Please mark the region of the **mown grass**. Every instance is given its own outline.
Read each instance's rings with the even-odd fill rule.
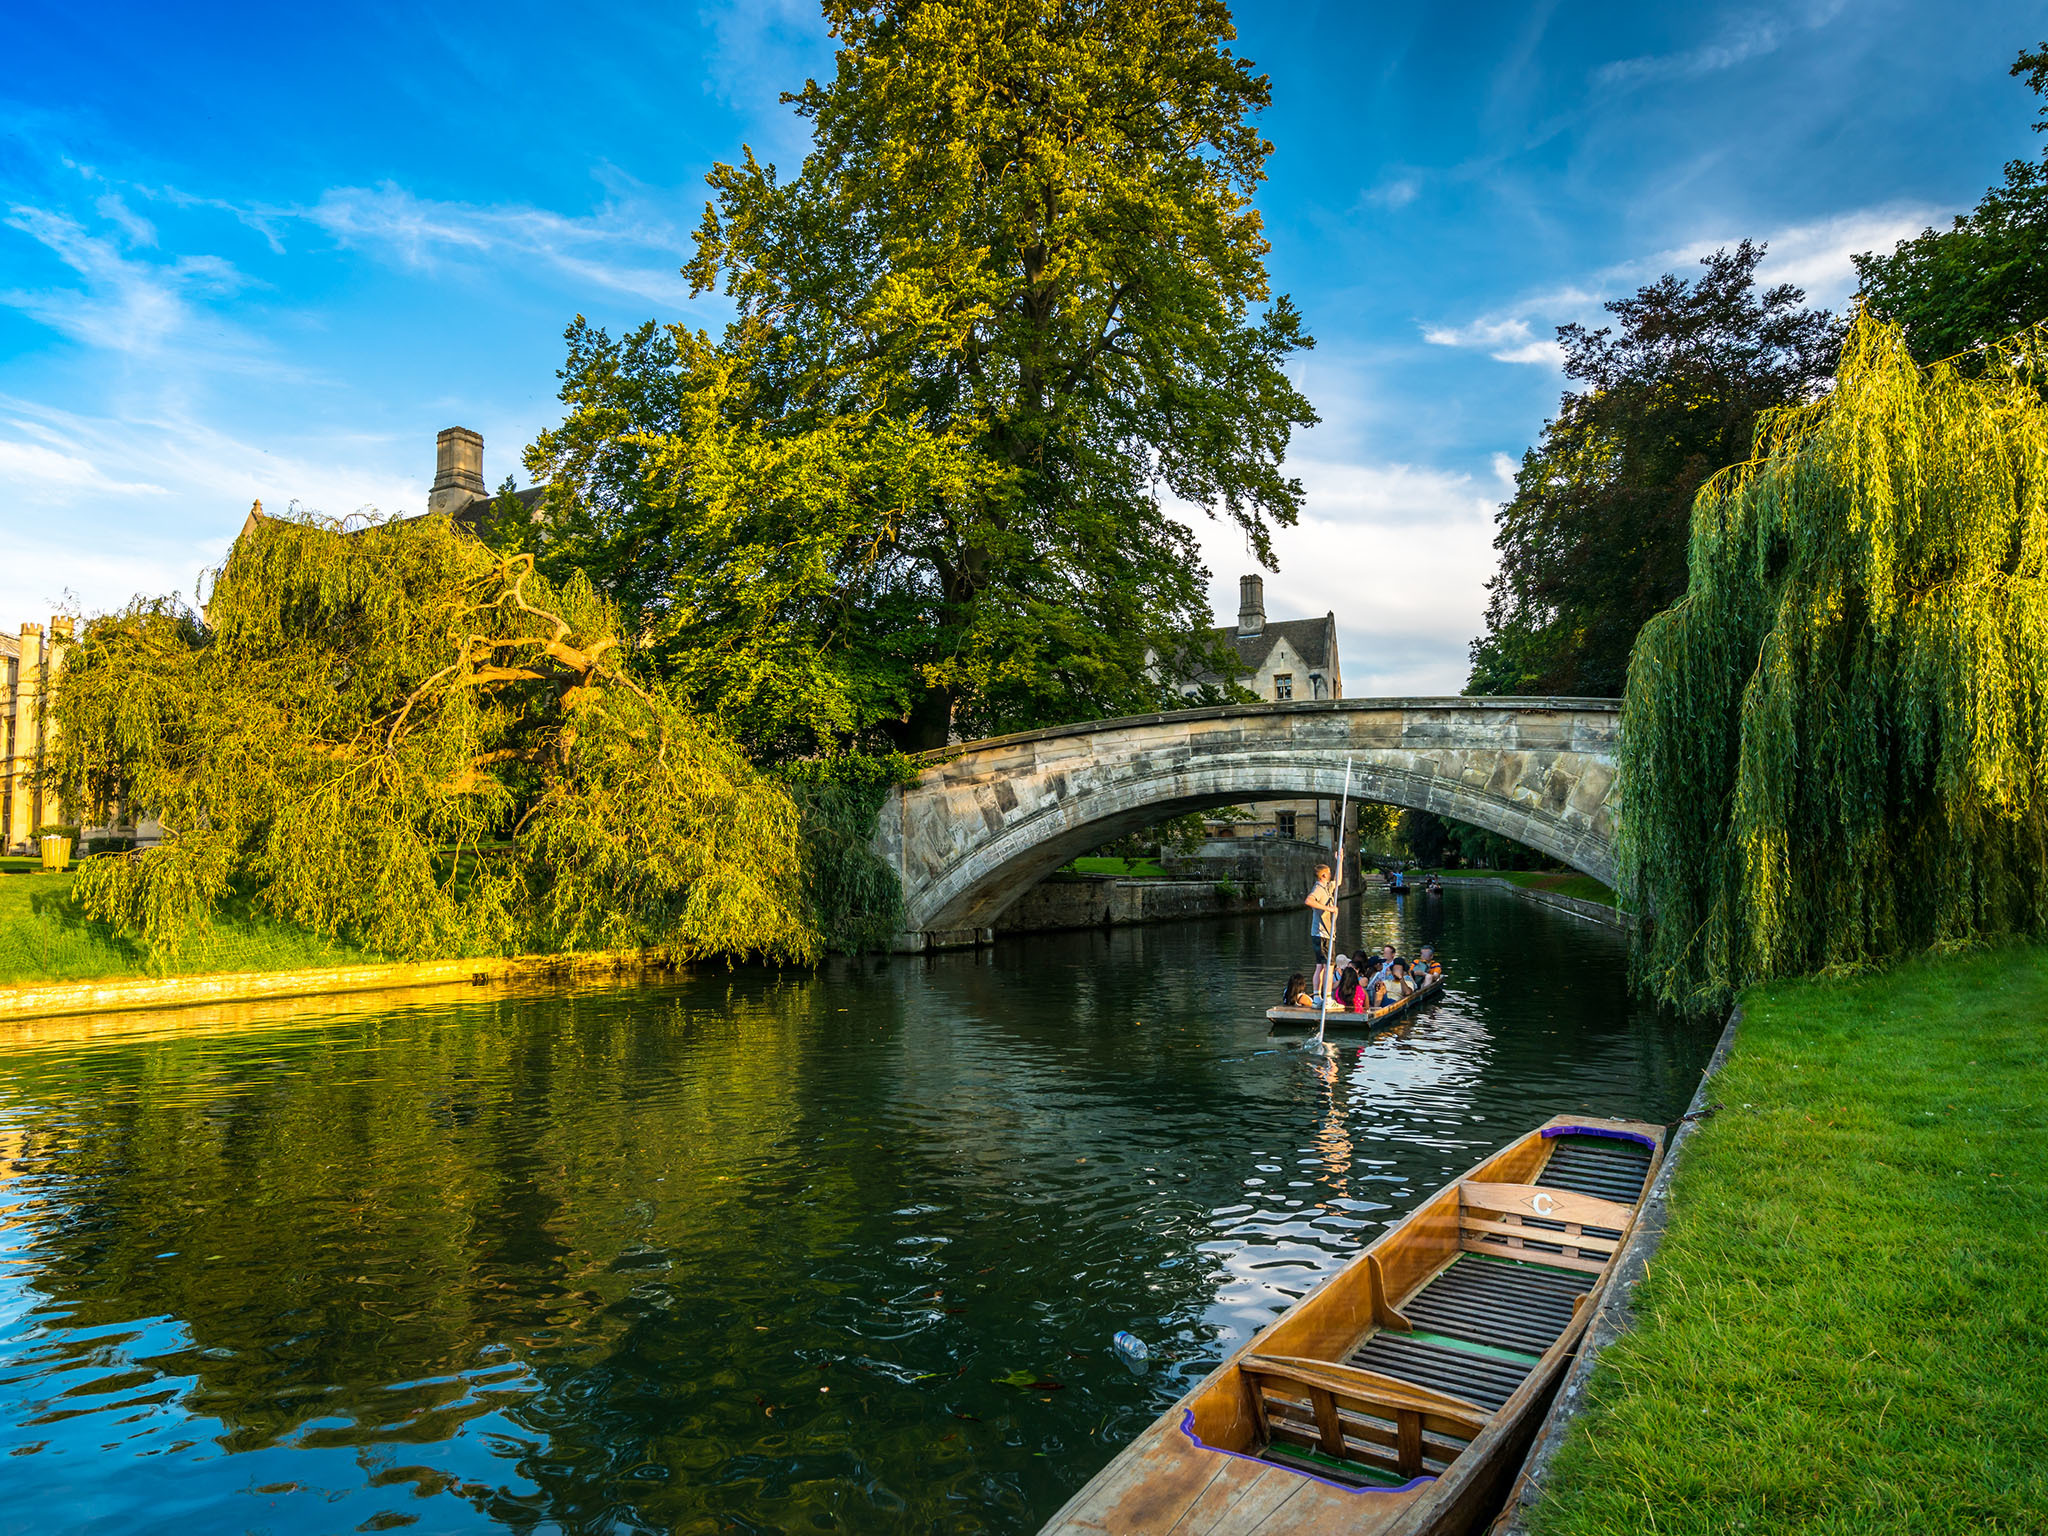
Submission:
[[[1119,876],[1131,878],[1167,878],[1171,873],[1153,858],[1128,859],[1112,857],[1089,856],[1074,859],[1066,868],[1076,873]]]
[[[1410,882],[1434,872],[1449,880],[1472,878],[1500,879],[1524,888],[1554,892],[1560,895],[1612,906],[1617,902],[1613,890],[1593,877],[1575,872],[1456,870],[1443,869],[1434,871],[1410,871]]]
[[[105,925],[84,917],[71,897],[71,874],[0,874],[0,985],[45,981],[78,981],[151,974],[139,950]],[[243,907],[229,907],[216,922],[195,931],[170,974],[309,969],[375,961],[383,958],[299,929],[286,927]]]
[[[1724,1108],[1702,1126],[1677,1174],[1670,1232],[1634,1299],[1637,1327],[1605,1352],[1532,1524],[1540,1536],[1750,1531],[1853,1535],[2048,1531],[2048,947],[2018,947],[1956,960],[1918,962],[1874,979],[1777,984],[1750,992],[1734,1056],[1712,1091]]]

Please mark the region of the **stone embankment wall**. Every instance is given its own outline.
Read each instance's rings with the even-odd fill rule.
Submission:
[[[1316,863],[1329,860],[1329,852],[1312,843],[1266,838],[1232,851],[1211,843],[1200,855],[1166,861],[1176,878],[1133,879],[1110,876],[1055,877],[1031,889],[998,919],[995,934],[1057,931],[1211,917],[1299,906],[1313,882]]]

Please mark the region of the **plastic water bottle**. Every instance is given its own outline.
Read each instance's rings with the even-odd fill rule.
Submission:
[[[1113,1345],[1123,1363],[1135,1373],[1143,1373],[1149,1360],[1149,1350],[1144,1341],[1129,1331],[1118,1331],[1113,1337]]]

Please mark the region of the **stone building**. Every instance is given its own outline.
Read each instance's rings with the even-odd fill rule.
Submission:
[[[75,621],[66,615],[51,618],[46,636],[43,625],[23,622],[17,636],[0,635],[0,745],[0,853],[33,855],[38,852],[37,833],[43,825],[79,827],[77,818],[63,804],[54,790],[38,781],[54,744],[54,726],[44,710],[49,690],[61,673],[75,636]],[[122,837],[145,845],[161,840],[162,830],[153,820],[120,815],[112,824],[80,827],[80,843]],[[74,857],[84,850],[75,846]]]
[[[483,475],[483,436],[470,429],[458,426],[444,429],[437,435],[436,474],[427,499],[427,514],[446,512],[458,523],[471,526],[486,513],[495,497]],[[547,488],[538,485],[513,492],[530,513],[536,510]]]
[[[1223,626],[1211,633],[1236,652],[1240,668],[1234,682],[1265,700],[1280,702],[1343,698],[1337,625],[1332,611],[1320,618],[1270,621],[1266,616],[1262,576],[1254,574],[1240,578],[1240,611],[1235,627]],[[1211,831],[1224,836],[1270,835],[1334,845],[1336,803],[1311,799],[1262,803],[1244,808],[1253,814],[1250,822],[1214,824]],[[1222,680],[1211,676],[1184,684],[1183,692],[1191,697]]]
[[[18,636],[0,635],[0,669],[4,669],[4,691],[0,697],[5,714],[0,723],[0,849],[17,854],[32,853],[38,827],[63,821],[61,804],[36,781],[49,745],[43,705],[48,684],[60,672],[74,633],[72,618],[61,616],[51,618],[47,636],[42,624],[22,622]]]

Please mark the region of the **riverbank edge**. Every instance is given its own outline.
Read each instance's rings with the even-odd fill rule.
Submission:
[[[1603,904],[1530,888],[1493,876],[1449,876],[1439,876],[1446,885],[1482,885],[1511,892],[1525,899],[1590,920],[1620,931],[1631,932],[1639,925],[1636,916]]]
[[[508,980],[547,979],[572,975],[658,972],[674,969],[665,956],[647,951],[608,951],[564,954],[451,959],[291,971],[221,973],[157,978],[115,978],[84,982],[41,983],[0,987],[0,1022],[101,1012],[171,1009],[221,1002],[314,996]]]
[[[1633,1326],[1632,1294],[1659,1248],[1668,1224],[1670,1187],[1682,1156],[1709,1110],[1709,1091],[1732,1054],[1743,1014],[1739,1002],[1732,1011],[1685,1113],[1674,1132],[1630,1239],[1618,1255],[1615,1281],[1586,1329],[1578,1353],[1560,1386],[1504,1508],[1489,1531],[1491,1536],[1532,1536],[1527,1518],[1541,1498],[1553,1461],[1585,1405],[1585,1389],[1603,1350]]]

